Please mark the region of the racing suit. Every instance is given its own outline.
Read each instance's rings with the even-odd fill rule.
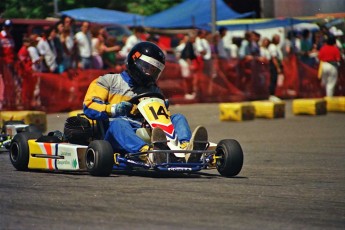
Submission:
[[[106,131],[104,139],[108,141],[112,146],[114,151],[121,153],[134,153],[139,151],[147,143],[135,134],[136,130],[141,127],[142,121],[143,118],[135,118],[127,116],[120,116],[111,118],[111,107],[113,104],[117,104],[123,101],[128,101],[135,96],[147,92],[161,93],[161,90],[154,84],[147,87],[137,86],[126,71],[119,74],[106,74],[95,79],[90,85],[85,96],[83,107],[84,112],[88,118],[96,120],[110,119],[109,126]],[[191,137],[191,133],[189,125],[184,115],[180,114],[171,114],[171,120],[174,126],[177,135],[180,142],[189,141]]]

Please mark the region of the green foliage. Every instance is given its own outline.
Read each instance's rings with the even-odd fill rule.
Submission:
[[[161,11],[171,7],[183,1],[184,0],[95,0],[55,0],[58,1],[58,10],[61,11],[73,9],[77,8],[94,7],[116,10],[144,15],[150,15]],[[54,16],[54,0],[6,0],[4,1],[0,1],[0,16],[4,18],[44,18]]]
[[[129,12],[144,15],[150,15],[161,11],[171,7],[183,1],[181,0],[177,0],[173,1],[169,0],[129,0],[131,1],[127,1],[127,8]]]
[[[53,16],[54,8],[54,6],[53,1],[35,0],[5,0],[1,5],[2,13],[1,11],[1,16],[5,18],[41,18],[49,16]]]

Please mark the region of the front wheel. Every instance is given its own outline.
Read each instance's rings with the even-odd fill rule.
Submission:
[[[36,139],[40,137],[42,133],[32,132],[22,132],[17,134],[13,137],[13,138],[10,145],[9,151],[10,159],[12,164],[16,169],[20,171],[24,171],[28,169],[29,155],[29,149],[28,140],[32,139]]]
[[[91,175],[96,176],[108,176],[111,174],[114,163],[114,156],[113,152],[112,147],[109,142],[108,142],[104,140],[95,140],[90,143],[86,151],[85,160],[87,170]]]
[[[235,176],[241,171],[243,164],[243,152],[241,147],[238,141],[231,139],[226,139],[220,141],[217,146],[216,151],[215,158],[216,156],[216,167],[219,173],[223,176],[227,177],[231,177]]]

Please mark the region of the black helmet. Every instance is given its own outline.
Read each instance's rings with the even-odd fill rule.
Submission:
[[[140,42],[133,47],[129,53],[127,57],[126,67],[128,72],[131,77],[137,84],[142,85],[148,85],[151,83],[155,83],[158,79],[165,66],[165,55],[159,47],[153,43],[149,42]]]

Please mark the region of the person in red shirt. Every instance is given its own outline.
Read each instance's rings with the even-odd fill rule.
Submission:
[[[15,55],[15,44],[12,36],[10,32],[12,27],[12,21],[8,19],[6,19],[3,25],[3,29],[0,33],[0,57],[6,65],[7,64],[12,64],[14,63]]]
[[[341,57],[340,51],[339,49],[336,45],[336,41],[335,37],[331,36],[332,37],[329,37],[326,44],[322,46],[320,50],[318,55],[320,62],[319,72],[319,76],[321,79],[321,85],[326,87],[326,96],[332,97],[334,95],[334,91],[338,76],[338,68]]]
[[[21,64],[25,71],[26,71],[30,72],[32,69],[32,63],[29,52],[28,53],[28,48],[30,45],[30,39],[28,37],[24,37],[23,40],[23,44],[19,51],[18,52],[18,59],[21,63]]]
[[[14,68],[13,66],[15,58],[15,45],[14,40],[10,32],[12,27],[12,21],[8,19],[4,21],[3,26],[3,30],[0,31],[0,107],[1,109],[4,103],[5,105],[5,99],[10,100],[10,99],[4,97],[5,91],[5,82],[8,82],[7,78],[8,79],[14,79],[14,84],[17,85],[17,81],[14,77]],[[13,104],[9,101],[6,103],[11,104]],[[15,88],[19,89],[17,86]],[[5,75],[6,72],[6,77]]]
[[[34,92],[36,83],[36,78],[33,77],[32,62],[28,49],[30,45],[31,41],[29,37],[24,37],[23,40],[23,44],[19,51],[18,52],[18,60],[19,60],[18,64],[16,68],[18,75],[21,76],[22,81],[21,82],[21,102],[25,109],[30,109],[31,107]]]

